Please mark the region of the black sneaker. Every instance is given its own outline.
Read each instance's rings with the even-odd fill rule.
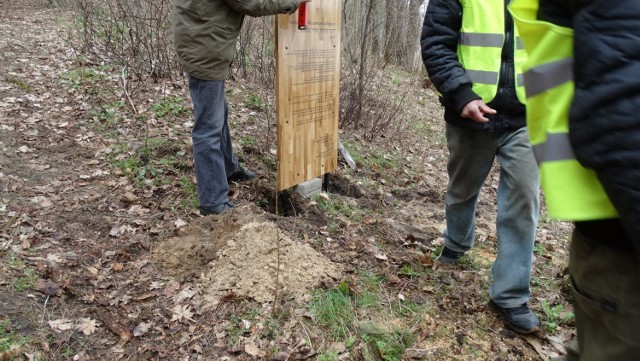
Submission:
[[[525,303],[520,306],[512,308],[503,308],[499,306],[494,302],[490,300],[489,304],[496,312],[500,314],[510,327],[517,332],[526,334],[531,333],[535,333],[540,331],[538,318],[534,312],[530,309],[526,303]]]
[[[229,176],[228,175],[227,180],[229,183],[234,182],[241,182],[249,180],[256,178],[256,174],[253,172],[245,169],[241,167],[239,167],[239,169]]]
[[[202,216],[205,216],[213,214],[220,214],[226,211],[226,210],[235,208],[237,207],[233,204],[228,202],[219,206],[213,207],[200,207],[199,211]]]
[[[458,252],[450,249],[445,246],[444,247],[438,259],[439,262],[445,264],[451,264],[455,263],[458,259],[464,255],[464,252]]]

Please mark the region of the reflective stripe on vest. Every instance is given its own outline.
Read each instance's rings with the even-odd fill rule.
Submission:
[[[575,160],[575,154],[572,149],[568,135],[568,133],[547,133],[546,141],[545,142],[533,145],[533,149],[535,157],[539,164],[543,162],[547,162],[569,160]]]
[[[485,103],[489,103],[496,96],[502,58],[502,50],[505,39],[505,0],[461,0],[463,7],[462,25],[458,41],[458,57],[472,83],[472,90],[481,97]],[[514,29],[513,39],[514,63],[514,74],[516,93],[520,102],[525,103],[526,97],[522,73],[522,66],[526,61],[526,53],[516,29]]]
[[[578,221],[602,219],[616,217],[617,213],[606,195],[593,170],[582,167],[575,157],[569,138],[569,109],[573,99],[574,89],[572,74],[573,30],[537,20],[538,0],[516,0],[509,6],[529,56],[524,75],[527,95],[527,123],[531,142],[540,167],[541,181],[549,215],[554,218]]]
[[[527,98],[530,98],[547,91],[562,84],[573,80],[573,58],[568,58],[540,65],[534,68],[528,69],[524,74],[524,80],[526,84],[526,90]]]
[[[498,80],[498,76],[499,76],[497,72],[488,71],[472,70],[466,69],[466,73],[472,81],[473,83],[490,85],[497,84]]]

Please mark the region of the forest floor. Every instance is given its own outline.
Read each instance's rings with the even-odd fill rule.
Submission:
[[[441,110],[434,92],[423,87],[420,79],[397,68],[387,67],[378,93],[394,96],[405,91],[401,114],[383,136],[372,136],[365,130],[341,130],[340,137],[359,166],[355,171],[343,164],[331,175],[328,192],[308,200],[292,194],[276,211],[274,123],[270,114],[274,96],[257,85],[236,78],[227,83],[231,127],[239,160],[259,175],[256,180],[231,186],[231,198],[239,207],[220,216],[198,216],[190,144],[192,116],[185,80],[150,84],[127,99],[118,86],[120,71],[107,65],[83,62],[70,44],[67,14],[34,2],[0,1],[0,360],[357,360],[539,360],[563,354],[562,344],[574,336],[566,276],[568,224],[549,221],[542,212],[535,250],[531,305],[543,321],[541,334],[524,336],[511,332],[487,305],[491,266],[496,250],[495,226],[498,166],[487,180],[477,208],[477,245],[454,267],[441,267],[434,261],[442,246],[447,154]]]

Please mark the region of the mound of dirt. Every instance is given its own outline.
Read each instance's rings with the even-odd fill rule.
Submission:
[[[283,297],[299,297],[309,290],[317,287],[324,283],[332,283],[341,278],[342,271],[341,267],[313,249],[309,244],[290,239],[278,226],[275,222],[260,214],[255,208],[249,211],[244,207],[231,210],[221,215],[202,218],[182,230],[179,235],[159,242],[153,253],[153,258],[165,273],[182,281],[190,279],[199,284],[206,303],[210,306],[216,306],[222,297],[230,294],[253,299],[259,302],[273,301],[276,282],[276,270],[280,253],[279,295]],[[277,238],[280,238],[278,253]]]

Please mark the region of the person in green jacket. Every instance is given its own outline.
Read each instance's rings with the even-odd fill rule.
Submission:
[[[174,0],[173,12],[174,44],[178,60],[189,76],[189,86],[193,104],[195,121],[192,133],[193,151],[200,211],[201,215],[219,214],[234,206],[228,199],[228,185],[230,181],[242,181],[255,178],[255,174],[241,167],[233,152],[228,125],[228,108],[225,96],[225,83],[236,46],[236,42],[246,15],[256,17],[279,14],[290,14],[296,11],[301,3],[310,0]]]

